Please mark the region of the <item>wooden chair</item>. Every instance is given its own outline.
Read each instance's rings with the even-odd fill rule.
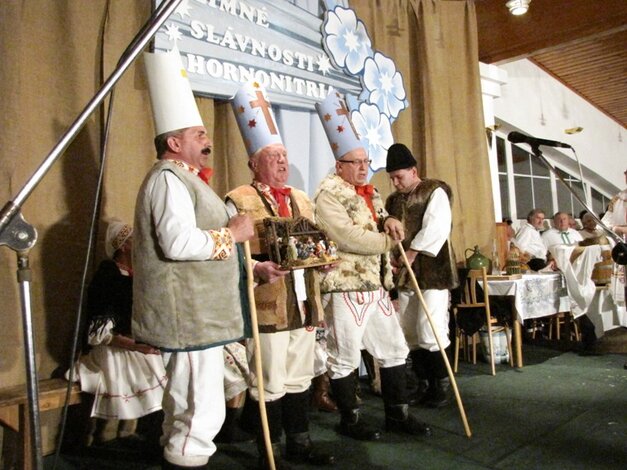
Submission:
[[[495,358],[492,331],[492,326],[497,323],[497,319],[492,316],[490,311],[488,282],[486,268],[479,270],[470,270],[466,279],[461,287],[462,295],[461,302],[455,305],[453,309],[457,325],[456,329],[455,338],[454,372],[457,372],[459,358],[460,340],[463,340],[466,356],[468,355],[467,348],[469,338],[471,342],[472,350],[473,364],[476,364],[476,347],[478,332],[468,335],[459,327],[459,318],[467,312],[483,309],[485,316],[485,324],[487,329],[491,371],[492,375],[496,375],[495,364]],[[508,326],[504,326],[505,330],[510,358],[510,365],[513,365],[513,356],[511,348],[511,337]],[[482,280],[483,284],[483,300],[479,297],[477,286],[478,280]]]

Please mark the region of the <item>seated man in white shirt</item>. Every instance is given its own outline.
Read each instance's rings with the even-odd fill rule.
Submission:
[[[568,213],[559,211],[553,216],[553,227],[542,234],[542,240],[547,250],[556,245],[574,245],[583,240],[582,236],[575,230],[570,227],[570,217]]]
[[[538,271],[545,267],[547,263],[547,250],[541,238],[540,230],[542,230],[545,217],[544,211],[535,207],[527,216],[527,222],[524,223],[518,231],[513,241],[516,246],[522,251],[525,258],[528,258],[527,264],[533,271]]]
[[[591,246],[583,248],[573,248],[573,245],[578,245],[583,239],[579,232],[569,227],[570,221],[570,215],[564,212],[557,212],[553,218],[553,227],[545,232],[542,237],[547,249],[555,260],[556,268],[560,270],[564,275],[571,303],[571,312],[578,320],[582,336],[581,354],[587,355],[596,353],[594,347],[597,339],[594,325],[585,314],[592,300],[595,290],[595,286],[591,278],[592,269],[600,257],[600,246]]]

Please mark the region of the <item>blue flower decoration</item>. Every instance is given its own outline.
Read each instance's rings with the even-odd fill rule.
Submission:
[[[327,12],[327,17],[323,27],[325,35],[324,38],[324,43],[329,55],[338,67],[345,68],[351,75],[356,75],[362,72],[366,58],[371,57],[373,53],[371,42],[363,22],[358,20],[353,10],[337,6],[334,10]]]
[[[369,157],[372,161],[370,168],[374,171],[384,168],[386,164],[387,150],[394,142],[391,129],[391,125],[389,117],[381,113],[375,104],[361,103],[358,109],[351,113],[351,118],[357,132],[367,151]]]
[[[394,120],[406,106],[405,98],[406,94],[404,89],[402,75],[398,72],[392,59],[378,52],[373,56],[366,59],[362,80],[364,87],[364,93],[369,92],[367,102],[377,105],[381,112],[390,117]]]

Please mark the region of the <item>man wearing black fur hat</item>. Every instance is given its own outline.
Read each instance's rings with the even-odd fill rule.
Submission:
[[[445,348],[451,344],[448,335],[449,311],[449,290],[459,285],[454,255],[449,239],[452,222],[451,210],[452,194],[450,187],[441,180],[419,178],[418,164],[408,148],[402,144],[394,144],[388,150],[386,169],[396,190],[386,201],[386,209],[390,215],[402,220],[405,230],[403,245],[436,328],[438,336]],[[418,402],[433,408],[445,406],[451,402],[452,394],[446,366],[425,312],[413,290],[405,268],[401,268],[396,279],[401,315],[401,323],[410,351],[413,369],[419,381]],[[396,266],[401,266],[403,262],[397,257]]]

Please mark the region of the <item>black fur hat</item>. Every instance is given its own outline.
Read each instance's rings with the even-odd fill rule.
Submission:
[[[416,166],[417,162],[408,148],[404,144],[396,143],[389,147],[387,154],[386,167],[386,172],[390,173],[397,170],[410,168]]]

